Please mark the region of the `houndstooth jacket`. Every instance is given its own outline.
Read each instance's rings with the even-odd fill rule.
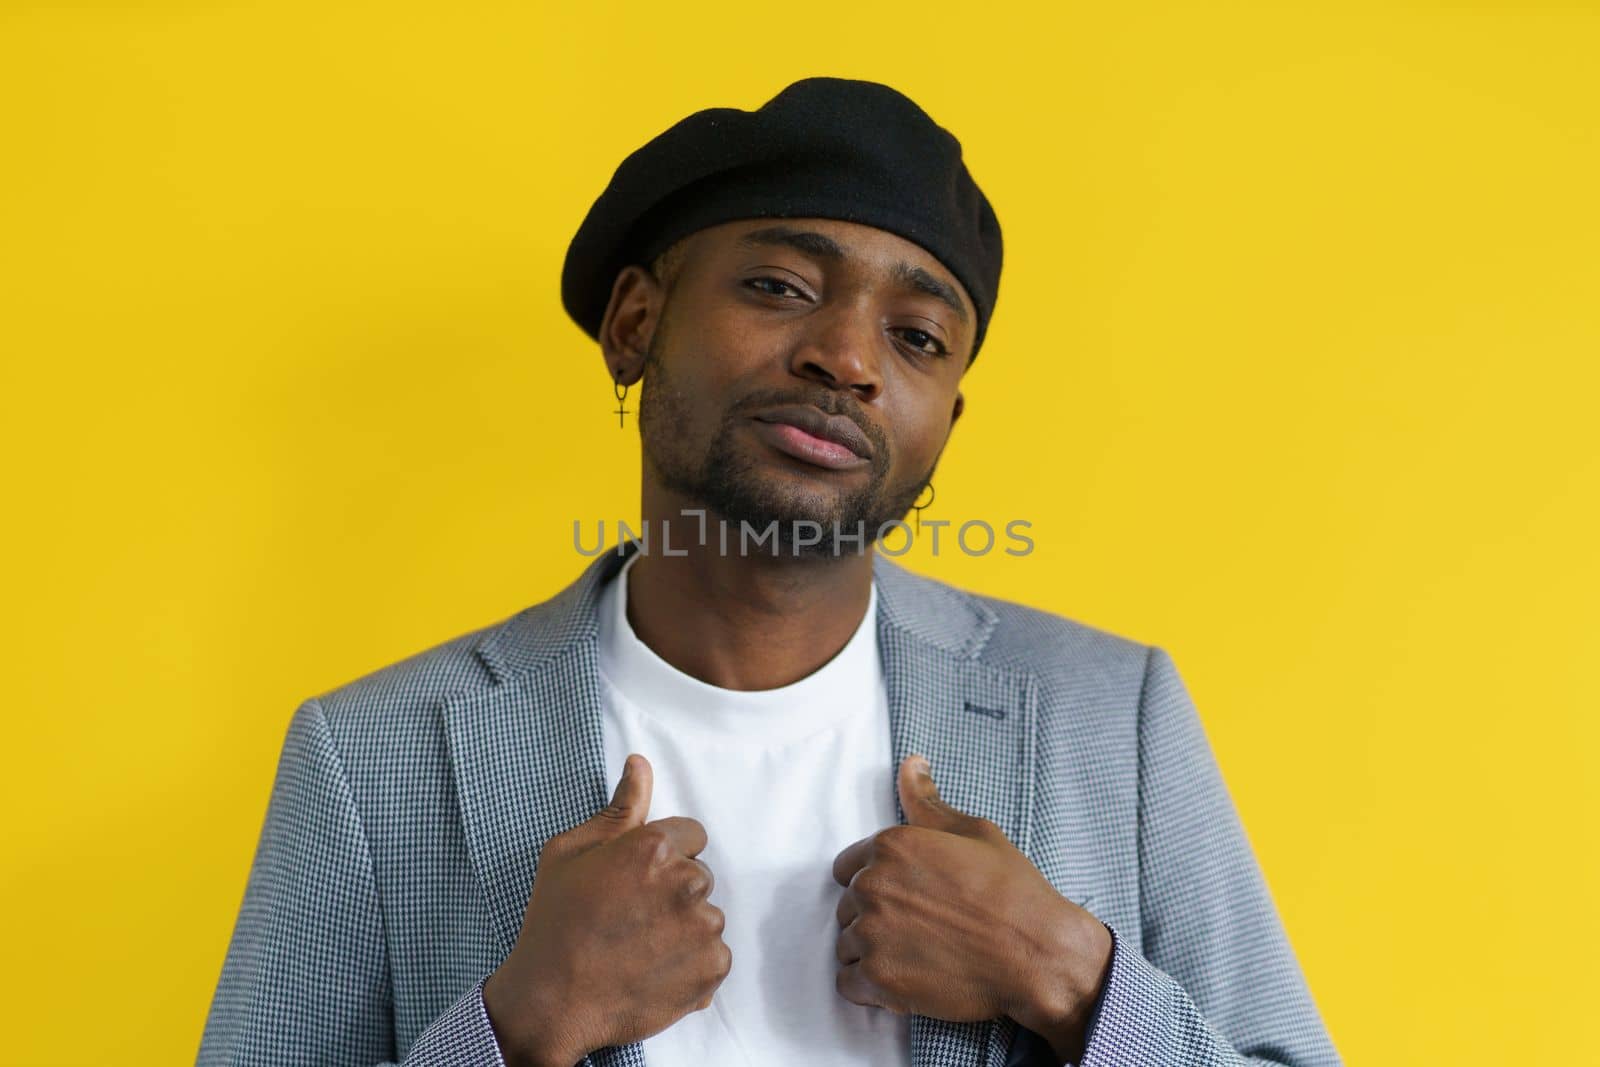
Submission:
[[[198,1064],[500,1067],[503,1061],[483,1007],[481,985],[515,944],[543,842],[593,815],[610,800],[603,763],[595,607],[600,587],[636,548],[630,543],[598,556],[571,585],[551,599],[305,701],[292,716],[240,911],[201,1039]],[[1167,653],[1042,611],[969,593],[909,571],[879,555],[873,564],[881,605],[877,624],[888,688],[895,769],[914,750],[930,757],[943,797],[958,809],[993,820],[1061,893],[1093,913],[1112,932],[1112,960],[1080,1067],[1268,1063],[1312,1067],[1340,1063],[1309,992],[1193,706]],[[1022,1067],[1056,1062],[1042,1039],[1009,1019],[956,1023],[916,1015],[909,1020],[913,1067]],[[582,1067],[645,1067],[641,1043],[593,1051]]]

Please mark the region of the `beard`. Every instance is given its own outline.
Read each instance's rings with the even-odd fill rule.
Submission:
[[[692,405],[684,383],[666,369],[658,354],[664,330],[658,328],[645,355],[638,419],[644,457],[663,487],[674,491],[734,527],[748,526],[752,538],[765,538],[769,527],[776,523],[775,556],[838,557],[846,544],[859,553],[876,540],[884,525],[903,518],[931,479],[933,467],[918,478],[896,484],[889,481],[890,448],[883,432],[868,419],[851,397],[827,387],[798,384],[790,388],[764,390],[745,396],[725,414],[702,455],[689,454],[693,444],[680,437],[679,429],[688,424]],[[832,488],[818,478],[810,485],[774,473],[737,440],[750,413],[779,404],[809,404],[828,414],[851,418],[873,444],[867,483],[851,488]],[[797,539],[797,525],[814,523],[821,531],[820,540]],[[745,544],[741,529],[729,530],[727,544]]]

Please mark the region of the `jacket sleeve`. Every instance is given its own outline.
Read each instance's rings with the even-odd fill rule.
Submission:
[[[1148,654],[1138,722],[1138,849],[1143,955],[1108,922],[1113,941],[1111,964],[1088,1027],[1086,1049],[1080,1067],[1126,1067],[1261,1064],[1325,1067],[1342,1063],[1315,1006],[1194,707],[1168,653],[1153,647]]]
[[[197,1063],[201,1066],[315,1064],[333,1067],[377,1067],[395,1062],[391,981],[373,866],[363,827],[322,707],[314,698],[301,705],[291,721],[240,911],[201,1040]],[[482,979],[431,1023],[404,1058],[406,1067],[505,1067],[481,998]]]

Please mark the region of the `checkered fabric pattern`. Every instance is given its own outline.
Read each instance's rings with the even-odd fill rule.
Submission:
[[[544,841],[590,817],[610,800],[603,760],[595,607],[599,590],[634,548],[600,555],[558,596],[305,701],[290,720],[256,853],[199,1049],[198,1064],[500,1067],[504,1062],[483,1005],[480,987],[514,946]],[[928,755],[946,801],[995,822],[1059,891],[1103,921],[1114,938],[1110,973],[1094,1010],[1083,1066],[1273,1064],[1320,1067],[1341,1062],[1319,1017],[1197,716],[1170,659],[1163,651],[1036,610],[922,578],[880,556],[878,629],[889,693],[895,768],[910,751]],[[911,1017],[912,1067],[1034,1067],[1057,1062],[1040,1038],[1008,1018],[968,1023]],[[583,1067],[645,1067],[641,1043],[591,1051]]]

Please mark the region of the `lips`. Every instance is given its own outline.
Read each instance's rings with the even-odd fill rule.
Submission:
[[[829,415],[810,405],[787,405],[765,410],[754,416],[756,421],[777,426],[793,427],[821,442],[841,447],[860,460],[870,461],[873,455],[872,443],[853,421],[843,415]]]

